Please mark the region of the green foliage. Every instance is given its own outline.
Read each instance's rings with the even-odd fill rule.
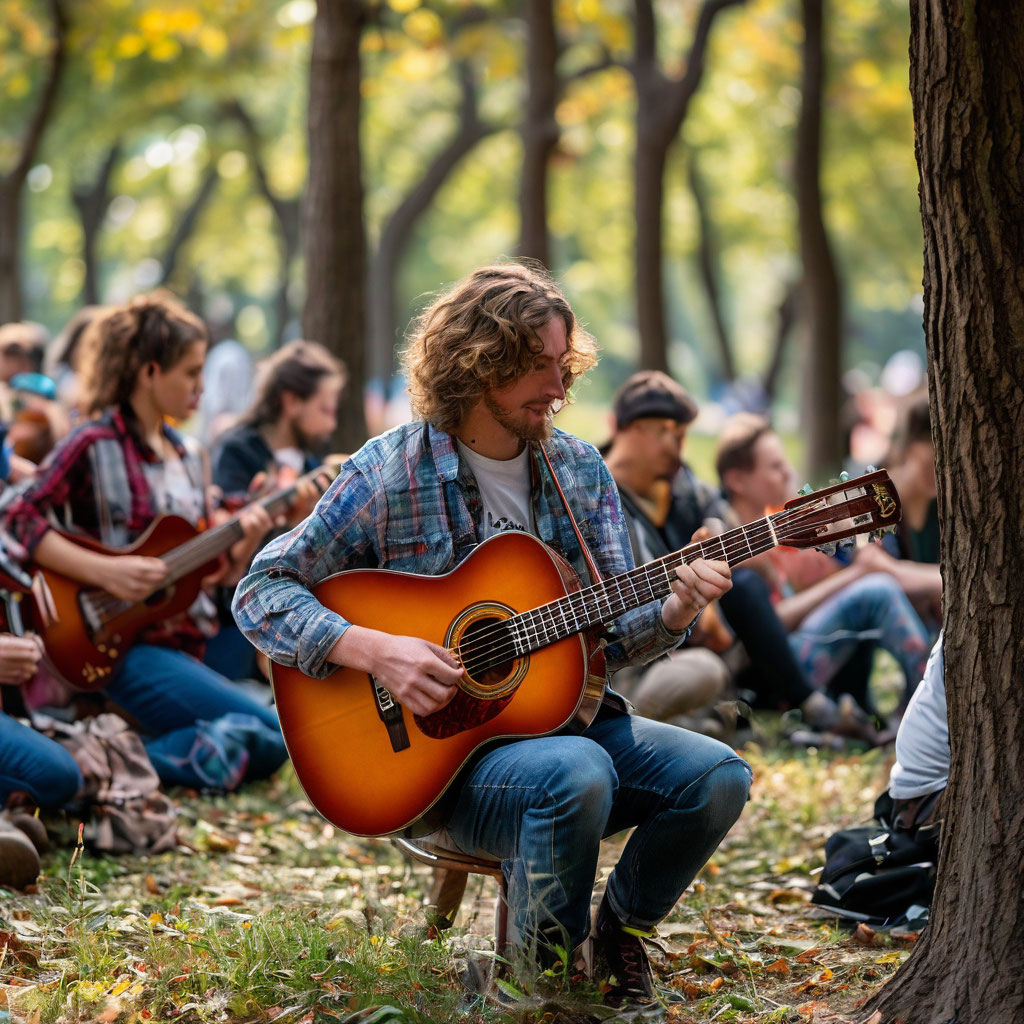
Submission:
[[[75,309],[83,282],[82,228],[69,193],[92,182],[111,144],[123,145],[112,183],[113,198],[99,236],[102,292],[118,300],[157,281],[174,231],[211,168],[217,184],[178,260],[170,284],[257,350],[270,338],[273,299],[282,273],[277,222],[258,185],[245,138],[223,105],[241,98],[258,129],[270,187],[283,198],[300,196],[306,172],[304,113],[313,0],[100,0],[69,5],[68,68],[57,108],[29,183],[26,244],[29,314],[56,329]],[[724,14],[711,42],[707,76],[670,161],[665,208],[666,265],[675,368],[700,395],[714,388],[718,372],[706,302],[695,273],[696,219],[685,173],[691,155],[700,161],[719,245],[727,319],[735,334],[741,373],[757,375],[768,361],[777,303],[798,269],[791,178],[793,132],[799,108],[801,26],[798,5],[780,0],[753,0]],[[479,85],[480,115],[499,129],[462,161],[414,232],[400,274],[398,320],[402,324],[438,286],[480,263],[513,253],[518,234],[517,202],[526,33],[520,6],[494,0],[469,10],[462,2],[393,1],[374,7],[363,38],[364,155],[367,224],[370,242],[456,125],[456,61],[470,61]],[[826,8],[829,54],[824,193],[844,280],[852,338],[848,361],[883,360],[896,347],[922,344],[919,313],[921,247],[907,71],[907,12],[898,1],[835,0]],[[634,366],[632,219],[633,84],[623,65],[632,51],[632,7],[627,4],[563,0],[555,5],[565,86],[556,109],[561,137],[549,174],[553,268],[605,351],[601,398]],[[52,32],[45,0],[0,0],[0,170],[9,167],[41,83]],[[659,56],[669,71],[681,70],[698,4],[657,3]],[[296,313],[302,301],[300,265],[289,294]]]

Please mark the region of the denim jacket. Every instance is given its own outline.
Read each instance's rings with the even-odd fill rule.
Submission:
[[[470,468],[459,459],[453,436],[416,420],[372,439],[350,458],[309,517],[293,530],[273,540],[259,553],[236,591],[232,609],[241,630],[270,660],[301,669],[305,674],[322,679],[336,669],[326,658],[351,623],[322,605],[309,590],[325,578],[345,569],[378,567],[426,575],[446,574],[468,556],[478,542],[477,529],[483,506]],[[544,447],[600,573],[606,578],[634,568],[629,539],[617,489],[596,448],[558,429]],[[609,674],[626,664],[645,663],[686,638],[664,627],[660,602],[652,602],[620,616],[610,628],[611,642],[605,651]],[[535,443],[531,463],[534,511],[538,536],[574,567],[585,583],[590,582],[586,564],[567,513]]]

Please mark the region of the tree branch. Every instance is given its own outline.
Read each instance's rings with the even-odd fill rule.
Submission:
[[[166,284],[172,276],[181,250],[193,232],[203,208],[212,195],[220,177],[214,162],[212,161],[196,194],[179,219],[177,228],[169,243],[161,263],[162,269],[160,284]]]
[[[697,213],[698,225],[698,267],[708,303],[719,351],[723,375],[728,382],[736,379],[736,372],[731,343],[722,305],[718,277],[718,255],[713,223],[708,211],[708,201],[702,176],[698,164],[697,152],[691,150],[688,166],[688,180]]]
[[[15,164],[5,179],[5,185],[19,187],[27,177],[55,102],[66,61],[66,47],[67,21],[62,0],[50,0],[50,10],[54,31],[54,45],[45,82],[39,100],[31,117]]]

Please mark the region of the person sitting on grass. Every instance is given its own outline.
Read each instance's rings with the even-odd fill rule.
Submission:
[[[159,588],[170,568],[163,559],[144,555],[103,553],[76,544],[69,534],[78,532],[116,550],[134,542],[160,514],[176,514],[200,528],[211,520],[203,465],[167,421],[183,421],[195,410],[202,387],[201,373],[208,338],[203,323],[171,295],[157,292],[111,309],[86,328],[95,335],[83,352],[82,393],[92,419],[79,425],[46,458],[32,483],[5,508],[5,527],[34,563],[128,602],[140,602]],[[236,719],[234,768],[223,776],[223,786],[270,775],[287,759],[275,712],[248,697],[200,661],[204,634],[192,612],[146,628],[120,659],[103,692],[147,737],[147,751],[165,784],[218,784],[194,770],[198,726],[233,714],[245,716],[244,725]],[[245,564],[252,549],[273,525],[265,510],[255,506],[241,515],[242,537],[228,558]]]
[[[926,628],[894,576],[874,569],[870,551],[860,551],[848,567],[818,551],[778,547],[750,562],[763,574],[771,589],[776,613],[789,634],[790,645],[811,685],[835,697],[848,692],[868,714],[877,715],[869,687],[875,650],[881,646],[896,659],[904,675],[904,689],[898,706],[901,713],[923,673],[931,643]],[[780,440],[765,418],[742,412],[730,418],[723,427],[717,445],[716,466],[723,490],[739,520],[749,522],[783,506],[794,493],[794,472]]]

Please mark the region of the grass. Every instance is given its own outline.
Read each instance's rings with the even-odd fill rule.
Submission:
[[[593,988],[567,989],[556,976],[545,979],[554,997],[529,999],[513,1012],[466,994],[456,975],[457,958],[469,948],[488,948],[493,929],[494,882],[474,875],[456,927],[440,936],[429,925],[424,903],[430,879],[429,869],[406,862],[387,842],[352,838],[324,823],[305,799],[287,767],[274,780],[231,796],[181,798],[180,844],[175,851],[147,858],[75,855],[76,821],[48,822],[55,844],[35,893],[0,893],[0,1020],[53,1024],[159,1021],[390,1024],[537,1022],[552,1024],[612,1019]],[[754,770],[752,799],[740,821],[662,926],[655,962],[662,1002],[643,1019],[686,1022],[735,1021],[744,1024],[843,1020],[869,990],[894,972],[910,945],[869,931],[841,931],[807,905],[826,837],[837,828],[869,817],[874,798],[886,784],[890,759],[880,751],[852,754],[788,750],[774,743],[743,750]],[[598,889],[612,869],[624,836],[604,843]],[[758,720],[759,733],[775,739],[779,721],[769,715]],[[892,691],[891,667],[882,662],[878,675]]]
[[[101,1021],[296,1022],[542,1022],[610,1019],[593,990],[582,990],[557,997],[529,1002],[512,1012],[467,995],[457,980],[455,952],[467,946],[486,947],[492,931],[494,882],[473,878],[456,929],[437,937],[428,927],[423,905],[429,882],[428,869],[408,864],[386,842],[354,839],[326,826],[303,798],[291,773],[231,797],[183,799],[181,835],[187,845],[148,859],[83,856],[71,863],[75,822],[66,823],[66,843],[47,857],[37,893],[0,893],[0,1021],[6,998],[10,1021],[67,1022]],[[811,912],[807,901],[828,833],[867,816],[887,777],[888,761],[879,751],[850,755],[750,747],[744,752],[756,772],[751,804],[708,866],[660,928],[663,951],[654,957],[663,1004],[643,1018],[682,1022],[733,1021],[749,1024],[841,1020],[872,987],[895,971],[910,945],[868,932],[851,935]],[[603,882],[616,858],[622,838],[605,843],[599,881]]]

